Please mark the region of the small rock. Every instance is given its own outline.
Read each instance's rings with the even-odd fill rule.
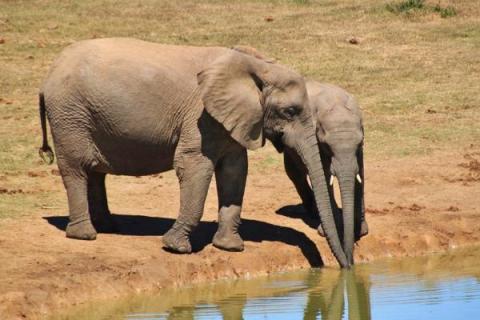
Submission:
[[[6,41],[4,38],[0,38],[0,44],[4,44]]]
[[[273,16],[267,16],[263,19],[267,22],[272,22],[274,20]]]
[[[415,203],[413,204],[409,207],[410,212],[411,211],[422,211],[420,210],[424,209],[426,208],[423,206],[421,206]]]
[[[348,43],[356,45],[360,43],[359,42],[358,38],[354,37],[355,36],[350,36],[352,37],[347,38],[347,41]]]

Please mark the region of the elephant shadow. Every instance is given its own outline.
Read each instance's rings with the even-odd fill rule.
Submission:
[[[276,212],[277,214],[291,218],[300,219],[308,226],[313,229],[317,228],[320,222],[319,217],[315,217],[314,214],[308,212],[301,203],[297,205],[289,205],[279,208]]]
[[[302,232],[296,230],[288,227],[280,226],[265,222],[249,219],[243,219],[239,231],[244,241],[261,242],[266,241],[277,242],[281,242],[291,246],[295,246],[300,248],[303,254],[308,261],[311,267],[319,267],[323,266],[323,261],[315,243]],[[160,217],[152,217],[141,215],[117,214],[113,214],[118,230],[114,234],[128,236],[163,236],[171,227],[176,219]],[[199,252],[212,242],[213,237],[217,229],[217,223],[213,222],[201,221],[191,236],[192,248],[193,252]],[[57,229],[65,231],[69,220],[67,216],[47,216],[43,218],[51,225],[55,226]]]

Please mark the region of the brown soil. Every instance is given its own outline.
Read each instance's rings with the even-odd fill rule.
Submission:
[[[278,164],[251,167],[245,200],[241,233],[245,240],[245,251],[241,253],[223,252],[209,244],[216,228],[216,193],[212,183],[203,220],[193,238],[195,254],[177,255],[163,251],[160,239],[173,222],[178,206],[178,191],[176,179],[173,173],[140,178],[110,177],[108,185],[111,208],[116,214],[120,227],[120,234],[100,234],[96,241],[89,242],[66,239],[63,231],[67,222],[65,205],[57,208],[46,205],[25,217],[3,220],[0,224],[0,319],[40,318],[95,299],[107,299],[168,286],[176,286],[214,279],[244,277],[322,265],[336,266],[324,239],[318,236],[314,227],[316,222],[303,217],[298,207],[283,207],[299,202],[292,186]],[[480,177],[480,152],[473,148],[460,154],[439,154],[422,158],[408,158],[368,162],[366,170],[366,196],[370,234],[361,240],[356,248],[356,262],[367,262],[381,257],[422,255],[431,252],[480,243]],[[50,167],[45,166],[24,174],[24,179],[40,179],[34,184],[56,193],[62,186],[57,172]],[[27,185],[24,189],[0,189],[2,193],[16,195],[35,191]],[[249,158],[253,164],[258,159],[258,153],[252,153]],[[271,148],[260,152],[273,152]]]

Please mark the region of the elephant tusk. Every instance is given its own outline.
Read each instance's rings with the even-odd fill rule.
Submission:
[[[334,181],[334,177],[332,174],[330,177],[330,184],[329,182],[330,186],[333,186]]]
[[[356,177],[357,180],[361,185],[362,181],[362,180],[359,174],[357,174]]]

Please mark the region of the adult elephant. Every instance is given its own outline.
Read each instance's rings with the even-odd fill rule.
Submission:
[[[243,242],[238,233],[238,228],[247,172],[247,150],[262,147],[266,138],[283,143],[296,151],[309,171],[327,239],[333,253],[342,267],[349,266],[336,229],[316,141],[315,131],[303,78],[297,73],[277,64],[273,64],[235,50],[218,47],[196,47],[155,44],[132,39],[113,38],[82,41],[67,47],[54,63],[40,90],[40,111],[44,143],[39,152],[53,160],[53,154],[47,142],[45,113],[48,117],[57,153],[59,169],[67,192],[70,220],[66,231],[67,237],[78,239],[96,239],[96,230],[111,231],[114,224],[109,213],[104,183],[106,174],[133,175],[146,175],[175,169],[180,183],[180,207],[178,219],[163,238],[164,246],[180,253],[192,252],[188,234],[199,224],[211,177],[215,172],[219,199],[219,226],[213,240],[214,246],[227,250],[243,251]]]
[[[368,233],[368,226],[365,220],[363,146],[364,135],[361,111],[355,99],[343,89],[336,86],[309,80],[306,84],[313,116],[316,122],[318,143],[321,153],[321,157],[326,178],[330,182],[329,191],[331,198],[331,204],[335,212],[341,212],[336,206],[333,190],[333,176],[338,177],[342,205],[343,219],[339,218],[337,224],[343,236],[342,244],[349,263],[353,265],[353,256],[354,242]],[[287,174],[294,184],[306,210],[315,214],[317,210],[314,195],[307,178],[308,171],[295,149],[286,146],[284,152],[284,163]],[[321,235],[325,235],[324,230],[320,226],[319,231]],[[311,181],[314,187],[315,182]]]

